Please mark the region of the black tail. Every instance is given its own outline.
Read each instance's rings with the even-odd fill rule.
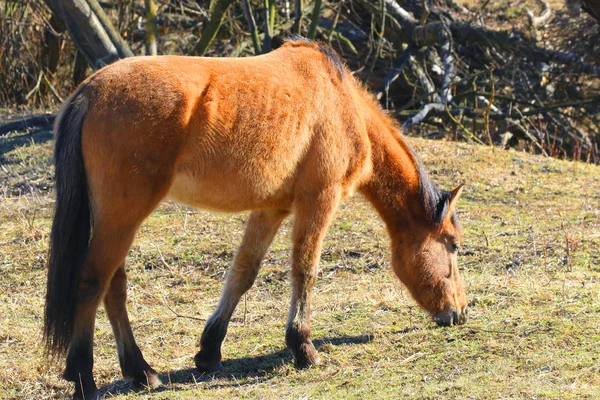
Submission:
[[[88,189],[81,145],[81,130],[88,107],[88,100],[82,93],[86,87],[82,85],[65,103],[56,120],[54,130],[56,140],[54,158],[56,178],[55,188],[56,194],[56,204],[50,239],[47,288],[45,309],[44,334],[47,353],[53,355],[64,356],[73,335],[79,272],[85,262],[90,236],[90,211]]]

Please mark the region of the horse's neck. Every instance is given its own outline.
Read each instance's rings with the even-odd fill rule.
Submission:
[[[386,123],[383,117],[377,117],[370,121],[369,134],[372,146],[372,173],[362,186],[361,191],[365,196],[375,207],[390,230],[401,229],[409,224],[413,216],[421,210],[419,174],[409,147],[400,139],[393,136],[401,134],[393,131],[393,127]]]

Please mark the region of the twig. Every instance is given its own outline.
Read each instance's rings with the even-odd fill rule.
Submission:
[[[44,74],[43,75],[43,71],[40,71],[37,81],[36,85],[35,86],[25,97],[26,100],[30,100],[29,99],[33,94],[39,90],[41,81]]]
[[[499,330],[487,329],[469,326],[467,326],[463,329],[473,331],[477,331],[489,333],[496,333],[514,335],[527,336],[539,330],[538,328],[534,328],[522,331],[522,332],[515,331],[509,330]]]
[[[172,308],[168,304],[165,296],[162,292],[163,305],[175,315],[176,317],[190,319],[200,321],[205,321],[205,319],[187,315],[181,314]]]
[[[267,52],[271,51],[272,47],[272,41],[275,19],[275,0],[264,0],[265,12],[265,32],[262,51]]]
[[[427,93],[432,93],[430,101],[438,103],[440,102],[439,96],[432,81],[429,78],[413,56],[410,56],[409,65],[414,74],[415,74],[421,85]]]
[[[412,355],[405,358],[401,361],[400,361],[398,365],[401,365],[409,362],[419,358],[425,355],[425,354],[421,352],[419,352],[412,354]]]
[[[44,73],[44,78],[43,76],[44,81],[52,93],[60,103],[64,102],[64,100],[57,91],[56,89],[48,79]]]
[[[489,125],[490,121],[489,116],[492,109],[495,96],[495,87],[494,83],[493,68],[490,72],[491,95],[489,100],[487,104],[484,116],[485,124],[485,129],[487,140],[488,138],[489,145],[493,145],[490,131],[490,127]]]
[[[492,105],[489,117],[492,120],[504,120],[509,119],[520,120],[526,117],[534,115],[542,114],[548,111],[563,108],[572,107],[585,104],[591,104],[599,100],[596,99],[590,99],[581,101],[556,104],[531,109],[527,111],[520,112],[518,109],[513,107],[513,111],[506,113],[502,113],[499,109]],[[455,115],[462,113],[469,118],[484,118],[484,113],[482,112],[476,111],[471,108],[461,107],[457,107],[450,109],[450,114]],[[427,115],[432,117],[441,116],[446,114],[446,109],[442,110],[437,108],[431,108]],[[486,104],[490,101],[482,96],[478,96],[478,99]],[[401,110],[395,114],[406,115]],[[408,115],[415,115],[411,113]]]
[[[332,38],[337,26],[341,12],[343,4],[344,3],[340,2],[332,25],[328,36],[328,44],[331,45]]]
[[[566,230],[564,218],[563,217],[559,210],[558,214],[561,219],[561,228],[563,231],[565,238],[566,252],[568,272],[572,272],[572,261],[570,233]]]
[[[446,103],[444,106],[446,110],[447,114],[454,123],[462,129],[464,133],[466,133],[468,137],[479,144],[484,144],[475,134],[470,131],[457,119],[449,112],[448,106]]]
[[[242,0],[244,10],[248,24],[248,26],[251,36],[255,51],[257,55],[262,53],[261,45],[260,43],[258,30],[256,24],[250,4],[248,0]]]
[[[155,244],[155,248],[156,247],[160,257],[163,264],[172,275],[173,273],[173,272],[170,266],[166,261],[158,245]]]

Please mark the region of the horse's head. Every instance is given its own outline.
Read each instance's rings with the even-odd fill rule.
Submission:
[[[462,192],[462,185],[441,197],[435,211],[437,214],[433,221],[414,220],[409,222],[409,226],[394,233],[393,238],[392,262],[394,271],[410,292],[417,302],[431,314],[434,321],[441,326],[449,326],[466,322],[467,316],[467,302],[457,263],[457,252],[462,240],[462,233],[454,212],[455,205]]]

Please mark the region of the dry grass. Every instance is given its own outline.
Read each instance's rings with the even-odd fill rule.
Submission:
[[[345,202],[327,236],[316,290],[313,330],[324,364],[306,371],[295,371],[282,337],[290,295],[288,273],[290,222],[285,224],[275,241],[257,281],[236,312],[224,346],[224,369],[217,374],[199,375],[190,370],[204,321],[215,307],[228,263],[240,240],[246,215],[221,215],[190,209],[166,202],[146,221],[128,257],[130,312],[138,342],[153,366],[165,375],[166,387],[153,392],[132,392],[120,376],[112,333],[102,310],[97,322],[95,374],[105,398],[134,399],[256,398],[594,398],[599,393],[600,287],[600,167],[461,144],[413,139],[434,179],[445,188],[465,180],[468,188],[459,210],[466,237],[460,260],[472,307],[471,320],[464,326],[448,329],[436,328],[390,274],[387,238],[382,224],[368,204],[357,195]],[[63,398],[72,388],[59,378],[62,366],[46,362],[40,346],[45,272],[44,267],[52,206],[51,140],[48,132],[0,137],[0,398]]]

